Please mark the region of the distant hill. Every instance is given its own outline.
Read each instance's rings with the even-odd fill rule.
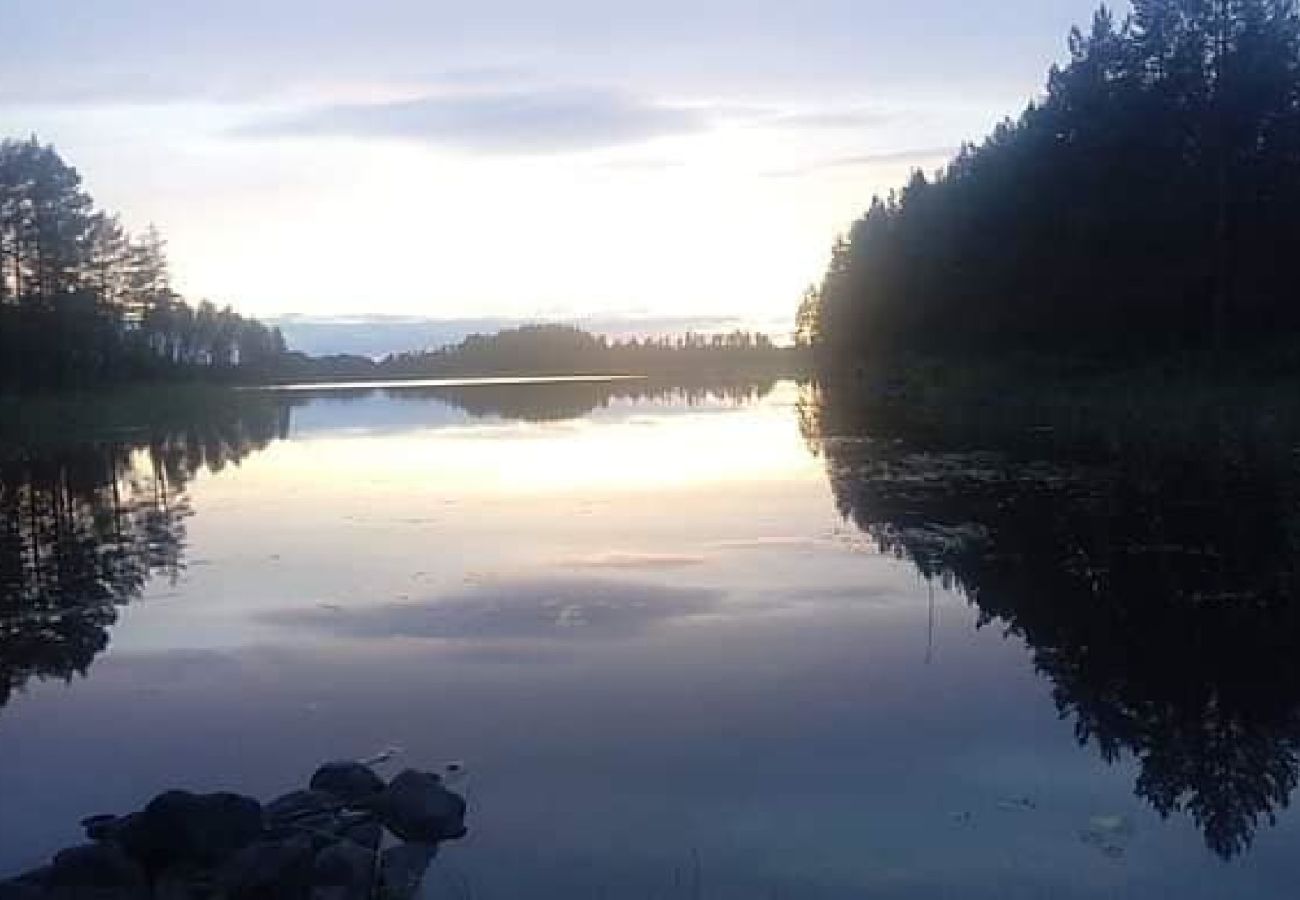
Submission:
[[[378,359],[388,355],[433,350],[458,343],[473,334],[488,334],[528,324],[545,324],[540,320],[526,320],[501,317],[456,318],[384,315],[337,316],[286,315],[266,320],[269,325],[280,328],[290,349],[313,356],[355,355]],[[729,316],[637,316],[610,315],[564,320],[561,324],[572,325],[615,339],[658,337],[689,332],[708,333],[725,332],[748,326],[738,318]],[[786,328],[785,323],[766,323],[772,326],[771,336],[775,337]]]

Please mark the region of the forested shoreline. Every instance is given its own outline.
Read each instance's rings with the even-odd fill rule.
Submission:
[[[394,379],[499,376],[623,375],[695,377],[733,373],[796,374],[802,369],[803,354],[794,348],[777,346],[766,334],[738,330],[724,334],[687,333],[682,335],[614,340],[567,324],[534,324],[501,330],[491,335],[473,334],[454,345],[426,351],[393,354],[378,360],[363,356],[345,355],[314,358],[291,353],[282,361],[281,376],[303,380],[328,378],[351,379],[377,378]]]
[[[1121,20],[1103,6],[1088,29],[1070,34],[1068,63],[1051,69],[1044,94],[1015,121],[1005,120],[981,145],[969,144],[935,177],[917,171],[905,187],[875,202],[836,246],[822,282],[807,292],[797,315],[797,338],[827,371],[899,368],[921,358],[962,361],[1028,356],[1070,365],[1082,359],[1109,370],[1154,359],[1253,358],[1263,353],[1273,366],[1300,372],[1300,352],[1294,337],[1300,318],[1294,238],[1300,231],[1300,17],[1292,0],[1135,0],[1132,15]]]
[[[252,377],[273,371],[286,349],[279,331],[206,301],[191,305],[172,288],[162,235],[152,226],[139,236],[130,234],[116,215],[97,209],[77,170],[64,161],[54,148],[35,139],[0,142],[0,389],[91,387],[130,380]]]

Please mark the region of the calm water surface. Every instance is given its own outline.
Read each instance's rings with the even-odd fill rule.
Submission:
[[[1291,610],[1299,536],[1293,458],[1246,452],[1088,449],[1063,455],[1050,433],[980,442],[845,419],[824,394],[789,383],[722,390],[661,390],[637,383],[570,382],[250,393],[168,426],[115,427],[86,441],[10,437],[0,473],[0,872],[23,869],[76,839],[79,817],[135,808],[164,787],[229,788],[266,796],[294,787],[322,760],[400,748],[406,765],[465,761],[472,834],[444,851],[430,878],[431,895],[500,898],[1291,897],[1299,870],[1297,818],[1284,809],[1295,785],[1300,734],[1300,614]]]

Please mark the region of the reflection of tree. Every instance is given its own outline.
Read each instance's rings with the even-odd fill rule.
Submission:
[[[0,706],[32,677],[68,677],[85,673],[93,659],[108,646],[108,628],[117,620],[116,608],[137,598],[156,573],[175,578],[182,571],[186,518],[192,513],[185,492],[188,481],[201,470],[215,471],[260,449],[284,431],[284,407],[259,401],[235,415],[226,414],[190,427],[149,430],[135,440],[48,446],[0,458]]]
[[[776,379],[769,376],[738,376],[731,378],[716,377],[687,380],[648,378],[593,380],[483,381],[445,384],[411,384],[384,391],[390,399],[420,401],[435,400],[451,405],[476,418],[494,418],[535,423],[555,422],[581,418],[618,402],[671,401],[693,406],[720,403],[739,404],[759,400],[774,390]],[[359,400],[376,395],[377,388],[331,389],[327,392],[295,391],[293,396],[300,402],[314,396],[326,396],[335,400]]]
[[[1247,850],[1258,827],[1286,805],[1300,778],[1300,488],[1290,440],[1271,442],[1218,432],[1190,446],[1146,439],[1139,445],[1012,428],[995,435],[928,423],[923,429],[892,419],[887,408],[870,413],[870,428],[831,391],[820,391],[801,404],[801,420],[815,448],[823,454],[840,511],[887,549],[964,592],[987,622],[998,621],[1030,646],[1037,669],[1052,681],[1057,707],[1074,722],[1079,741],[1097,747],[1109,762],[1131,753],[1141,769],[1135,791],[1163,815],[1189,813],[1214,851],[1226,858]]]

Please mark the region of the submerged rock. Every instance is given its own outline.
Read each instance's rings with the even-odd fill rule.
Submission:
[[[327,897],[337,900],[367,900],[377,882],[378,861],[375,852],[349,842],[340,842],[325,849],[316,856],[313,874],[313,900],[323,900]]]
[[[1126,853],[1128,844],[1135,834],[1132,822],[1124,815],[1098,815],[1090,818],[1086,827],[1080,831],[1080,839],[1086,844],[1095,848],[1104,855],[1113,859],[1121,859]]]
[[[388,849],[382,854],[380,864],[380,884],[379,897],[383,900],[411,900],[420,888],[424,875],[437,853],[437,845],[411,842]]]

